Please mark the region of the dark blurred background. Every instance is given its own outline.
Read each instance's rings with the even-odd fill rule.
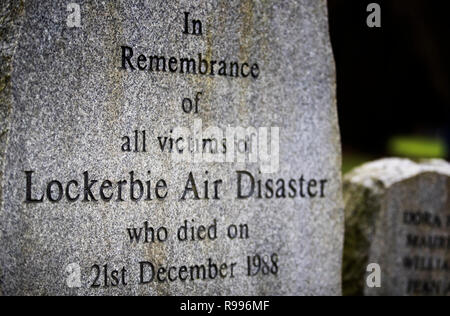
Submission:
[[[365,0],[328,0],[331,38],[337,67],[337,87],[338,107],[344,154],[344,172],[365,161],[388,156],[398,156],[416,159],[429,158],[450,158],[450,11],[448,1],[402,0],[369,1]],[[368,15],[367,9],[368,3],[378,3],[381,7],[381,28],[369,28],[366,23]]]

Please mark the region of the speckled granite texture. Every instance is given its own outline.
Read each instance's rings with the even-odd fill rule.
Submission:
[[[2,204],[0,214],[0,290],[3,295],[22,294],[33,295],[341,295],[341,268],[344,214],[341,192],[341,152],[335,100],[335,72],[328,32],[326,0],[242,1],[189,1],[185,0],[119,1],[76,1],[81,7],[81,28],[66,25],[68,1],[2,1],[1,39],[2,49],[1,84],[1,130]],[[192,127],[195,119],[201,119],[204,126],[280,127],[280,170],[273,174],[259,174],[259,164],[205,163],[176,162],[159,145],[176,126]],[[166,60],[166,71],[149,71],[150,56],[198,58],[199,53],[207,62],[223,60],[259,65],[252,69],[257,78],[182,73]],[[264,198],[237,198],[237,171],[245,170],[261,181]],[[151,199],[130,199],[130,172],[146,186],[151,181]],[[150,227],[160,231],[161,242],[131,242],[130,232]],[[206,233],[198,225],[204,225],[215,238],[182,241],[177,232],[185,222],[204,238]],[[183,34],[185,13],[202,23],[202,36]],[[184,97],[193,99],[201,91],[199,113],[185,114],[180,106]],[[184,201],[180,198],[192,171],[201,199],[196,200],[191,190]],[[134,130],[146,131],[146,151],[134,152]],[[123,46],[133,49],[132,64],[137,69],[123,68]],[[221,179],[219,199],[213,199],[213,180]],[[232,239],[226,235],[230,226],[232,236],[235,226],[244,238]],[[160,199],[155,198],[158,179],[164,179],[167,188],[160,182]],[[126,136],[130,138],[131,153],[123,151]],[[209,199],[205,199],[204,183],[207,179],[210,184]],[[122,186],[123,202],[118,195],[120,179],[128,182]],[[147,70],[137,70],[140,53],[145,56],[140,65]],[[243,191],[249,192],[248,176]],[[100,188],[102,182],[105,186],[102,199]]]

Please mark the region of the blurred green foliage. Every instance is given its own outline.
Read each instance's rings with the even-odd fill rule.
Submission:
[[[390,139],[387,145],[387,152],[384,156],[393,157],[409,158],[413,160],[436,158],[440,158],[444,159],[447,155],[449,148],[447,148],[445,143],[442,139],[423,136],[395,136]],[[356,167],[357,167],[367,162],[372,161],[377,159],[377,157],[362,153],[352,151],[350,152],[344,150],[342,171],[344,175]]]
[[[347,173],[356,167],[357,167],[367,162],[375,159],[375,158],[368,155],[365,155],[360,153],[356,153],[352,152],[353,153],[344,152],[343,157],[343,161],[342,170],[343,174]]]
[[[414,159],[427,158],[445,158],[447,153],[446,145],[444,141],[438,138],[432,138],[421,136],[397,136],[390,139],[388,146],[388,151],[390,155],[402,157],[406,157]]]

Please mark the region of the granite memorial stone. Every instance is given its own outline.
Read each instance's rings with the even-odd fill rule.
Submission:
[[[341,294],[341,265],[343,241],[343,208],[340,171],[340,141],[335,102],[335,71],[329,39],[326,1],[309,0],[257,1],[239,0],[57,1],[7,1],[1,1],[0,154],[1,171],[0,248],[0,290],[3,295],[298,295]]]
[[[344,197],[346,208],[343,284],[343,290],[345,295],[384,295],[417,296],[429,295],[438,296],[450,296],[450,164],[440,159],[417,163],[404,159],[384,159],[364,165],[354,170],[344,178]],[[369,264],[377,264],[379,268],[381,283],[376,286],[366,269]],[[368,271],[376,273],[378,269],[373,268]]]

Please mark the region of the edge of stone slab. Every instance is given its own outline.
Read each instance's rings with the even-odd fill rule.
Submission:
[[[324,27],[325,41],[324,46],[326,50],[327,60],[328,66],[331,67],[330,76],[330,90],[333,126],[332,127],[334,136],[332,140],[337,142],[336,148],[337,152],[335,160],[338,167],[338,178],[340,190],[338,190],[338,201],[335,202],[339,205],[336,210],[339,212],[339,217],[343,216],[339,227],[341,235],[342,235],[340,243],[340,264],[338,292],[331,294],[339,297],[343,295],[343,283],[342,272],[344,259],[343,254],[344,250],[345,222],[345,201],[342,188],[343,188],[342,161],[342,145],[341,130],[339,122],[337,102],[337,87],[336,66],[336,62],[333,50],[331,39],[329,19],[329,9],[327,0],[320,0],[318,6],[321,11],[319,15],[324,19]]]
[[[24,15],[25,5],[23,0],[2,0],[0,3],[0,215],[2,211],[3,199],[3,189],[4,161],[7,148],[10,119],[12,108],[12,96],[11,77],[13,69],[13,60],[20,34],[20,17]],[[3,282],[2,266],[0,266],[0,296],[3,296],[2,286]],[[0,239],[4,233],[0,231]]]
[[[409,159],[397,158],[386,158],[367,163],[354,169],[344,176],[344,182],[348,182],[361,185],[365,187],[379,187],[380,185],[387,188],[399,182],[415,177],[420,174],[427,173],[439,173],[450,177],[450,163],[440,159],[432,159],[419,162],[415,162]]]

